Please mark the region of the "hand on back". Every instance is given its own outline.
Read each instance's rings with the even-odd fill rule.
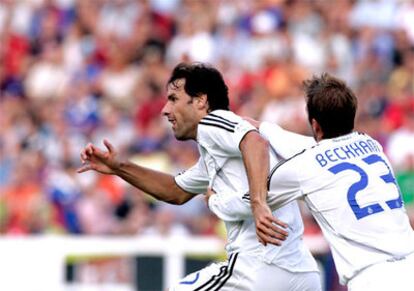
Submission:
[[[256,226],[256,232],[259,242],[266,246],[268,243],[276,245],[281,245],[283,241],[287,238],[288,232],[285,230],[287,227],[286,223],[283,222],[274,217],[268,205],[266,204],[257,204],[252,206],[253,214]]]

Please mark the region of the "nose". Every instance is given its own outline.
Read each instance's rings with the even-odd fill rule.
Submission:
[[[164,106],[163,107],[161,112],[163,116],[167,116],[169,115],[171,110],[170,109],[169,102],[166,102]]]

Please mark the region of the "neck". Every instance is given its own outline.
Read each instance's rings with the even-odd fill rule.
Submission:
[[[320,134],[314,134],[314,137],[317,142],[321,142],[319,141],[323,140],[323,136],[322,133],[318,133]]]
[[[323,132],[318,122],[314,119],[312,119],[311,122],[311,126],[314,138],[317,142],[320,142],[323,138]]]
[[[318,135],[318,133],[314,134],[315,136],[315,140],[318,142],[324,139],[329,139],[336,138],[347,135],[352,133],[354,131],[352,131],[345,133],[337,135],[326,137],[323,136],[323,132],[320,131]]]
[[[209,114],[206,112],[199,112],[197,115],[197,122],[193,132],[193,134],[191,138],[192,139],[196,141],[197,141],[198,129],[199,122],[206,116]]]

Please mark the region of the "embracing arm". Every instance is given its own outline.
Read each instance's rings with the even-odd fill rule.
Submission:
[[[208,189],[205,196],[209,209],[218,217],[224,221],[231,222],[243,221],[252,217],[252,211],[250,203],[250,197],[248,193],[230,192],[216,194],[212,189]],[[286,231],[271,224],[269,232],[265,237],[261,232],[263,239],[259,236],[259,240],[263,243],[271,243],[277,245],[281,245],[282,241],[286,239],[287,233]],[[286,226],[286,224],[273,216],[271,221],[280,226]]]
[[[207,203],[209,209],[219,218],[224,221],[232,222],[241,221],[245,220],[252,217],[252,214],[249,200],[246,199],[242,193],[233,192],[229,193],[221,193],[222,195],[217,195],[212,189],[208,189],[208,190],[205,194],[205,199]]]
[[[240,151],[241,151],[248,178],[252,206],[254,211],[255,206],[266,205],[267,189],[267,179],[269,172],[269,145],[267,141],[262,138],[258,132],[254,131],[248,132],[240,143]]]
[[[268,243],[279,245],[281,240],[285,239],[287,235],[286,231],[280,227],[287,228],[286,224],[274,217],[266,201],[267,199],[267,179],[269,172],[269,146],[267,141],[261,137],[257,131],[251,131],[246,134],[240,144],[240,150],[242,155],[248,178],[250,195],[251,210],[253,214],[256,225],[256,231],[259,241],[265,245]]]
[[[93,170],[103,174],[107,174],[116,175],[136,187],[147,193],[157,199],[173,204],[183,204],[195,196],[194,194],[185,191],[177,185],[173,176],[134,164],[128,161],[126,162],[119,161],[117,158],[117,153],[111,144],[106,140],[104,140],[104,144],[108,151],[103,151],[91,144],[89,144],[82,150],[81,154],[82,167],[78,169],[78,173]]]

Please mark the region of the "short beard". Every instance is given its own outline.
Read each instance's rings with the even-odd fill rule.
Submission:
[[[175,134],[174,135],[176,139],[176,140],[181,141],[185,141],[191,139],[189,137],[183,136],[179,136]]]

